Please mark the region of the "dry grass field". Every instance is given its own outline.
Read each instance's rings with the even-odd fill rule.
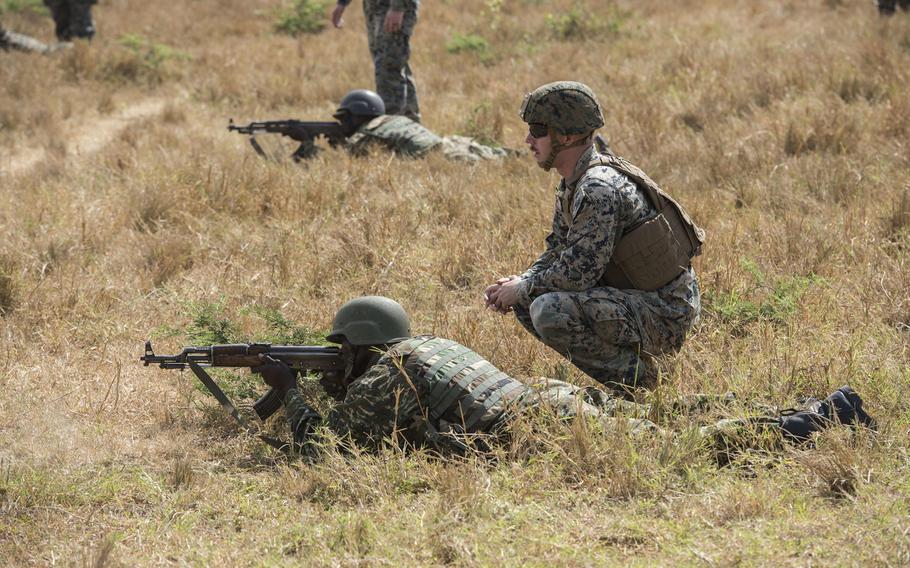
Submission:
[[[346,28],[293,37],[275,32],[279,0],[103,1],[95,9],[99,34],[93,43],[45,57],[0,52],[0,563],[7,566],[296,565],[334,566],[665,565],[907,566],[910,555],[910,13],[882,21],[869,0],[425,0],[412,46],[425,123],[434,131],[492,138],[518,149],[526,132],[516,113],[523,93],[544,82],[567,78],[585,81],[602,97],[610,144],[678,197],[709,234],[704,254],[696,261],[704,295],[703,319],[679,356],[668,360],[656,400],[689,393],[726,393],[785,407],[802,395],[821,395],[850,382],[882,423],[879,435],[824,432],[815,448],[749,455],[724,468],[686,432],[696,418],[674,417],[668,427],[683,434],[667,438],[635,438],[588,424],[548,424],[538,439],[521,438],[493,462],[475,457],[446,460],[389,449],[377,455],[328,455],[315,465],[288,459],[238,431],[189,374],[144,368],[137,362],[147,337],[166,353],[198,339],[321,338],[342,302],[367,292],[393,296],[412,314],[414,329],[463,341],[516,377],[563,376],[586,382],[512,321],[482,309],[481,291],[494,277],[522,270],[544,246],[557,179],[523,157],[483,165],[401,160],[379,153],[361,160],[330,149],[307,166],[258,160],[243,138],[226,132],[227,119],[326,119],[347,89],[373,86],[359,1],[348,11]],[[4,26],[50,41],[52,24],[33,1],[2,0]],[[244,404],[259,386],[247,376],[218,375]],[[281,434],[280,418],[264,426]]]

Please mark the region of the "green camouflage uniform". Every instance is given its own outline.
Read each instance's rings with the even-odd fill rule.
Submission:
[[[475,352],[454,341],[432,336],[417,336],[396,343],[361,376],[350,384],[344,398],[324,419],[308,405],[297,388],[290,389],[284,400],[288,422],[298,448],[311,449],[323,425],[341,438],[370,449],[389,441],[401,447],[434,447],[441,450],[462,450],[472,445],[484,450],[491,438],[502,440],[508,435],[510,423],[520,414],[543,409],[561,419],[580,417],[598,420],[608,429],[623,428],[634,435],[666,434],[646,417],[653,415],[653,407],[616,398],[597,388],[581,388],[558,380],[542,379],[540,383],[527,385],[503,373]],[[812,433],[837,423],[854,425],[858,422],[874,429],[874,420],[861,410],[861,398],[844,386],[822,402],[809,398],[810,412],[782,414],[762,404],[747,405],[752,418],[723,420],[700,427],[693,433],[709,444],[719,462],[724,463],[746,448],[778,448],[785,440],[797,443],[807,441]],[[692,415],[728,410],[736,403],[733,396],[690,395],[662,405],[662,413]]]
[[[690,267],[669,283],[654,291],[612,288],[601,283],[618,238],[630,227],[657,214],[642,191],[624,175],[609,166],[599,166],[584,170],[596,153],[593,145],[579,160],[572,178],[562,180],[557,191],[556,207],[551,234],[546,239],[547,249],[522,276],[517,303],[513,308],[518,319],[532,334],[567,358],[586,374],[605,384],[634,385],[654,379],[652,355],[678,351],[700,312],[700,294],[694,270]],[[565,209],[569,214],[569,223],[563,213],[564,201],[569,199]]]
[[[4,50],[13,49],[24,51],[28,51],[40,53],[46,53],[52,50],[50,47],[42,42],[31,37],[23,34],[8,31],[0,25],[0,49]]]
[[[291,389],[285,399],[288,422],[297,444],[305,444],[315,432],[318,425],[324,424],[336,434],[365,446],[374,446],[391,438],[415,446],[429,445],[449,449],[463,447],[464,436],[504,432],[509,416],[524,409],[546,406],[561,417],[570,418],[579,415],[598,417],[606,421],[627,420],[632,431],[649,431],[658,429],[650,421],[636,418],[614,418],[610,415],[618,409],[638,411],[632,403],[617,400],[596,389],[586,389],[554,380],[530,387],[500,371],[473,351],[453,341],[431,336],[419,336],[396,344],[365,373],[351,384],[343,401],[336,405],[324,420],[310,408],[297,389]]]
[[[409,157],[422,157],[433,150],[439,149],[447,158],[455,160],[472,161],[501,158],[509,154],[505,149],[489,147],[464,136],[452,136],[440,137],[419,123],[403,116],[381,115],[364,124],[351,136],[345,141],[345,147],[355,155],[364,155],[371,145],[378,144],[398,154]]]
[[[97,0],[44,0],[44,4],[49,8],[55,23],[56,37],[61,41],[69,41],[75,38],[91,39],[95,33],[95,29],[91,13],[91,6],[97,3]]]
[[[420,115],[415,82],[408,62],[410,55],[410,39],[417,21],[419,0],[363,0],[363,7],[365,16],[369,49],[374,63],[376,90],[385,103],[387,113],[404,115],[416,121],[420,121]],[[386,15],[390,9],[404,12],[404,20],[400,32],[388,33],[382,29]],[[350,4],[352,0],[339,0],[339,4],[345,6]]]

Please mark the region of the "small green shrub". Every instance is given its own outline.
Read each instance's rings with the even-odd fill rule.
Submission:
[[[446,44],[446,50],[450,53],[473,52],[481,54],[488,52],[490,48],[489,44],[486,39],[476,34],[463,34],[456,33],[452,37]]]
[[[482,144],[494,147],[500,147],[503,134],[503,122],[501,113],[496,109],[494,109],[491,103],[488,101],[479,104],[473,108],[464,125],[460,131],[466,136],[473,138]]]
[[[761,320],[768,321],[778,324],[784,323],[795,311],[801,298],[810,287],[823,281],[821,278],[813,275],[808,277],[796,276],[783,277],[770,282],[753,261],[744,258],[741,262],[743,270],[752,274],[755,284],[747,290],[732,290],[728,293],[722,294],[709,292],[705,296],[705,304],[713,313],[735,330],[742,331],[747,324]]]
[[[169,74],[168,63],[174,61],[186,61],[191,59],[189,54],[164,44],[156,43],[141,35],[129,33],[121,36],[118,43],[125,49],[119,55],[114,57],[103,66],[108,79],[125,79],[129,81],[144,81],[150,83],[161,83]]]
[[[325,345],[325,332],[313,330],[296,324],[289,320],[277,309],[260,306],[253,306],[249,311],[263,320],[266,325],[265,329],[256,334],[256,341],[278,344],[305,345]]]
[[[29,12],[44,16],[49,15],[49,11],[41,0],[3,0],[0,4],[0,16],[6,12],[13,13],[24,13]]]
[[[476,34],[455,34],[446,44],[446,48],[448,52],[453,54],[462,53],[473,53],[478,57],[481,63],[486,64],[492,63],[495,59],[494,51],[487,40],[481,36]]]
[[[322,31],[326,24],[326,14],[327,2],[323,0],[295,0],[293,5],[279,12],[277,21],[274,26],[276,31],[295,37],[303,33],[312,34]]]
[[[187,307],[192,318],[191,322],[184,332],[188,340],[196,344],[205,345],[209,344],[230,343],[238,340],[239,336],[238,326],[224,315],[224,300],[217,302],[188,302]]]
[[[150,68],[157,69],[168,60],[177,59],[187,60],[191,57],[186,53],[164,44],[153,42],[139,34],[130,34],[123,34],[119,39],[119,43],[140,58]]]
[[[568,11],[562,14],[547,14],[545,22],[550,34],[556,40],[582,40],[609,37],[619,35],[629,17],[629,13],[611,6],[607,12],[607,20],[597,16],[576,5]]]

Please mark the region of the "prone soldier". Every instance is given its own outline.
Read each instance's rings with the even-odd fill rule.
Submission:
[[[293,154],[294,159],[307,159],[318,153],[313,138],[320,136],[327,138],[331,145],[340,146],[355,155],[366,155],[372,146],[382,148],[404,157],[421,158],[434,151],[441,151],[445,157],[455,160],[474,161],[504,158],[517,152],[504,148],[484,145],[471,138],[453,135],[440,137],[419,123],[405,116],[386,114],[386,107],[382,98],[375,92],[363,89],[351,90],[344,96],[334,114],[337,124],[312,122],[283,121],[252,123],[248,126],[229,125],[229,129],[252,135],[258,132],[279,132],[296,140],[302,144]],[[251,142],[258,153],[266,155],[259,144],[251,137]],[[265,125],[272,125],[271,130]]]
[[[281,362],[254,368],[284,401],[289,426],[297,447],[307,449],[320,439],[323,425],[343,439],[370,448],[392,440],[405,447],[428,447],[451,451],[464,451],[479,439],[482,445],[507,437],[511,421],[520,414],[539,409],[550,410],[561,419],[585,417],[611,424],[622,422],[632,434],[658,433],[661,429],[648,419],[649,407],[613,397],[598,388],[584,388],[553,380],[530,386],[506,374],[471,349],[452,340],[430,335],[413,336],[406,311],[395,301],[385,297],[371,296],[353,299],[337,310],[328,340],[341,345],[340,352],[350,355],[343,372],[325,374],[319,382],[337,402],[325,418],[315,411],[298,389],[296,372]],[[863,410],[861,397],[845,385],[823,400],[812,400],[804,410],[773,416],[724,421],[699,429],[702,436],[723,448],[742,447],[744,434],[752,433],[797,442],[808,440],[813,433],[836,423],[874,427],[874,420]]]

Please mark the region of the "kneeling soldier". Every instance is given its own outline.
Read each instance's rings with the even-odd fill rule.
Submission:
[[[594,144],[594,131],[605,124],[595,93],[581,83],[565,81],[543,85],[526,96],[519,115],[530,127],[526,140],[539,166],[548,171],[555,167],[562,176],[557,192],[551,234],[546,238],[547,250],[522,274],[501,278],[484,291],[487,306],[503,314],[513,310],[521,324],[540,340],[560,353],[592,378],[619,391],[648,384],[656,376],[652,356],[679,350],[700,312],[700,293],[690,257],[699,254],[704,233],[692,223],[688,215],[641,170],[605,149],[601,155]]]

